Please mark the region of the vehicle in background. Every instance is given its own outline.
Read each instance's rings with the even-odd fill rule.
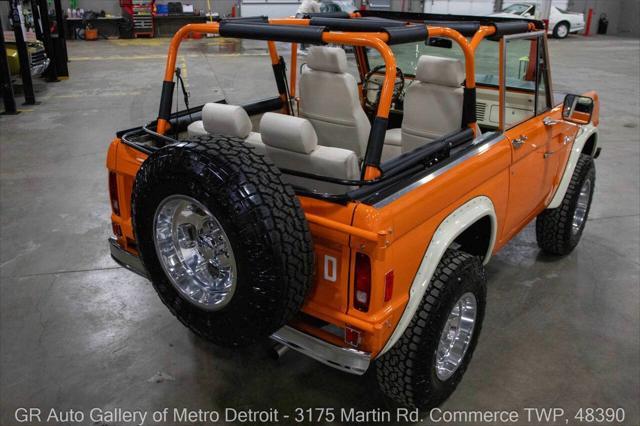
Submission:
[[[325,13],[344,12],[351,13],[357,10],[353,2],[349,0],[329,0],[323,1],[321,0],[321,12]]]
[[[31,75],[34,76],[40,75],[48,67],[50,60],[47,56],[42,42],[38,41],[27,41],[27,48],[29,56],[29,61],[31,68]],[[5,34],[6,42],[6,50],[10,71],[11,77],[20,77],[20,64],[17,46],[14,39]]]
[[[570,12],[551,5],[548,23],[548,33],[553,35],[553,37],[561,39],[565,38],[571,33],[577,33],[584,30],[585,26],[584,13]],[[543,19],[540,15],[540,6],[532,3],[517,3],[507,7],[500,12],[490,15],[498,17],[518,17],[534,19]]]

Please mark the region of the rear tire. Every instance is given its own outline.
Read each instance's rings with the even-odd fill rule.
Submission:
[[[300,309],[312,282],[314,265],[311,237],[303,212],[291,187],[284,182],[278,169],[239,139],[208,135],[192,138],[182,144],[164,148],[147,157],[136,176],[132,197],[132,221],[141,258],[155,289],[164,303],[179,320],[198,335],[222,346],[237,346],[249,344],[259,338],[268,336],[287,323]],[[217,279],[220,275],[217,259],[230,255],[233,262],[233,288],[225,302],[214,306],[203,305],[193,294],[201,288],[217,290]],[[177,200],[189,206],[183,215],[162,213]],[[220,253],[216,241],[224,241],[227,251]],[[177,279],[172,265],[176,264],[176,259],[180,262]],[[197,227],[188,222],[186,230],[182,228],[191,215]],[[213,259],[196,263],[192,259],[206,259],[205,253]],[[164,244],[171,244],[171,256],[167,255]],[[207,217],[217,226],[213,232]],[[189,279],[184,288],[179,285]],[[205,275],[211,269],[213,274]]]
[[[567,255],[577,246],[586,225],[595,187],[596,178],[595,163],[590,155],[581,154],[562,202],[558,208],[545,210],[536,218],[536,237],[538,245],[544,252],[553,255]]]
[[[386,353],[376,361],[377,378],[381,391],[400,405],[423,410],[434,408],[447,399],[454,391],[461,380],[472,357],[480,333],[486,305],[486,277],[484,269],[479,258],[457,250],[448,250],[443,257],[411,322],[398,342]],[[440,367],[441,339],[452,313],[460,301],[475,299],[475,319],[468,342],[455,369],[444,370]],[[463,330],[462,325],[458,323],[458,329]]]

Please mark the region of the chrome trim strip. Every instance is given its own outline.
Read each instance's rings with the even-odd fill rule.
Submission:
[[[395,201],[402,196],[415,189],[422,186],[470,158],[482,153],[486,151],[499,142],[505,139],[505,136],[496,132],[490,132],[480,136],[473,141],[473,146],[479,145],[474,149],[448,164],[438,169],[417,181],[399,190],[374,204],[372,207],[381,208]],[[483,144],[484,141],[491,138],[492,137],[495,139]]]
[[[133,255],[120,247],[120,246],[114,238],[109,238],[110,253],[112,258],[120,265],[129,270],[136,273],[144,278],[148,278],[147,272],[138,256]]]
[[[270,338],[324,364],[345,372],[357,375],[363,375],[367,370],[371,361],[371,357],[370,353],[365,352],[354,349],[344,348],[333,345],[322,340],[302,332],[290,326],[284,326],[273,334]]]

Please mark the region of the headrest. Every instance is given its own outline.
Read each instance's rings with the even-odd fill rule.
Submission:
[[[217,134],[242,138],[246,138],[252,130],[252,123],[246,111],[240,106],[215,103],[206,103],[202,110],[202,119],[205,131],[211,134]]]
[[[465,74],[462,62],[457,59],[432,56],[426,55],[422,55],[419,59],[416,72],[416,77],[420,82],[453,87],[459,87],[463,82],[465,78]]]
[[[268,112],[263,115],[260,124],[260,130],[262,141],[265,145],[286,150],[305,154],[309,154],[314,151],[317,145],[317,136],[312,124],[307,120],[302,118],[281,114]]]
[[[306,59],[308,67],[314,70],[336,73],[347,73],[347,61],[344,49],[337,47],[312,46]]]

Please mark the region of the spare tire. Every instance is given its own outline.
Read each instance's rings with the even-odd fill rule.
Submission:
[[[310,232],[301,207],[291,187],[285,183],[279,170],[240,139],[208,135],[196,137],[182,143],[160,149],[147,158],[136,175],[132,196],[132,221],[141,259],[159,296],[176,317],[197,334],[219,345],[230,346],[244,345],[271,334],[284,325],[300,310],[313,279],[314,259]]]

